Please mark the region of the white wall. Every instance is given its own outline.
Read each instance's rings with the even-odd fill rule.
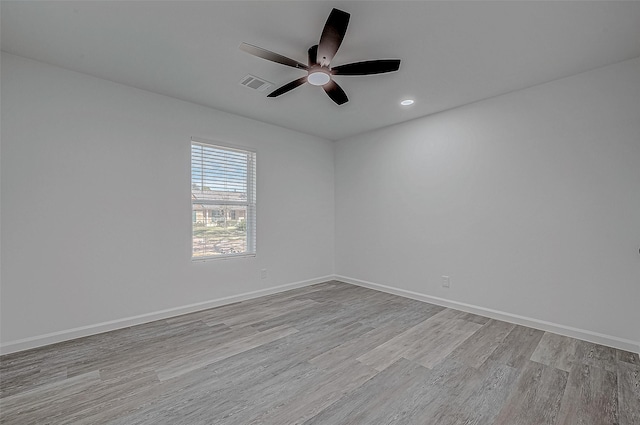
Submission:
[[[334,193],[333,142],[2,53],[1,66],[2,88],[1,217],[1,339],[5,352],[127,324],[123,319],[288,284],[322,281],[333,274],[334,224]],[[258,155],[258,255],[254,258],[191,262],[190,151],[191,136],[256,148]],[[268,279],[260,280],[261,268],[268,269]],[[157,316],[146,316],[132,322],[149,320]]]
[[[640,223],[640,58],[338,142],[335,146],[328,141],[2,53],[1,67],[1,231],[0,342],[6,352],[229,301],[236,296],[288,284],[305,284],[330,278],[334,273],[356,283],[371,283],[524,317],[611,338],[611,343],[640,341]],[[258,150],[258,254],[255,258],[194,262],[190,260],[189,140],[192,136],[248,146]],[[440,287],[440,275],[451,275],[452,285],[448,291]],[[268,280],[259,279],[261,268],[269,269]]]
[[[554,324],[581,335],[632,348],[640,341],[640,77],[639,58],[348,139],[336,143],[336,274],[354,282],[380,285],[496,311]],[[451,289],[444,289],[439,285],[442,274],[451,276]]]

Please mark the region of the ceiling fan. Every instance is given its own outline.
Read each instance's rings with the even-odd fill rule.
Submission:
[[[331,62],[342,42],[346,32],[350,17],[349,13],[334,8],[327,19],[318,44],[308,49],[308,65],[259,47],[243,42],[238,48],[248,53],[261,58],[284,65],[307,71],[307,75],[282,86],[269,94],[268,97],[277,97],[294,89],[305,83],[323,87],[328,96],[338,105],[342,105],[348,101],[348,97],[342,88],[333,80],[333,76],[353,76],[379,74],[397,71],[401,61],[397,59],[387,59],[366,61],[347,64],[334,67],[330,67]]]

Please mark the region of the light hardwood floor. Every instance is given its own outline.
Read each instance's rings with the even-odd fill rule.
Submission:
[[[0,357],[0,423],[5,424],[322,424],[458,424],[499,425],[640,424],[640,358],[631,353],[338,282],[330,282],[156,322]]]

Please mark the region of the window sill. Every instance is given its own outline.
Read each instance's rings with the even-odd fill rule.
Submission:
[[[242,253],[238,254],[232,254],[222,255],[210,256],[196,257],[192,257],[192,262],[204,262],[214,260],[227,260],[237,258],[241,258],[256,257],[256,253]]]

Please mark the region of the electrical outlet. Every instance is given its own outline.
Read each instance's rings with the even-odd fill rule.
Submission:
[[[447,288],[451,287],[450,286],[450,277],[448,276],[443,276],[445,275],[441,276],[442,287]]]
[[[261,269],[260,274],[261,279],[267,279],[268,275],[267,269]]]

